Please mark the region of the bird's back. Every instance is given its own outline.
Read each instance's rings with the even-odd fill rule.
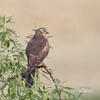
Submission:
[[[26,53],[28,60],[30,55],[30,54],[34,56],[36,60],[42,61],[47,55],[49,51],[49,45],[48,41],[45,37],[41,36],[33,36],[33,37],[29,42],[27,45],[26,49]],[[34,61],[33,60],[33,62],[34,62]]]

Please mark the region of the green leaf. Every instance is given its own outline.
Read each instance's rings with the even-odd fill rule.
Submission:
[[[74,90],[74,88],[68,87],[62,85],[58,85],[64,89],[70,90]]]
[[[5,82],[4,84],[0,86],[0,90],[3,91],[7,84]]]
[[[8,16],[6,19],[6,22],[9,23],[11,22],[12,18],[12,16]]]
[[[41,73],[46,79],[50,80],[45,74]]]
[[[1,25],[0,23],[0,30],[3,26],[2,23]]]
[[[5,16],[0,16],[0,23],[3,24],[5,23]]]
[[[4,44],[7,48],[11,45],[10,44],[9,40],[6,40]]]
[[[56,79],[56,84],[60,85],[58,84],[60,84],[60,80],[58,79]]]
[[[36,32],[38,30],[36,29],[32,29],[33,32]]]
[[[33,36],[34,35],[30,35],[25,38],[32,38]]]
[[[48,35],[47,38],[51,38],[52,36],[53,35]]]

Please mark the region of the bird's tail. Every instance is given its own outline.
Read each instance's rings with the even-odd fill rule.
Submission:
[[[29,73],[29,71],[23,72],[22,75],[23,78],[26,79],[26,87],[31,88],[32,84],[33,86],[33,81],[34,81],[32,77],[33,75],[33,78],[35,74],[35,70],[33,71],[31,72],[33,73]]]

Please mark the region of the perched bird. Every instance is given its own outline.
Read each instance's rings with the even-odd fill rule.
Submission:
[[[38,29],[37,29],[34,36],[32,38],[28,43],[26,48],[26,52],[28,63],[28,67],[26,72],[22,73],[22,77],[25,78],[26,78],[27,83],[26,84],[27,87],[31,87],[33,85],[33,81],[32,74],[34,78],[35,74],[35,72],[38,66],[41,66],[41,64],[46,56],[48,55],[49,49],[49,43],[47,38],[47,34],[50,32],[47,32],[47,29],[43,27],[42,27]]]

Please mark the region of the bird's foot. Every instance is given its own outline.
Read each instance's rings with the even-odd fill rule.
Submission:
[[[38,67],[39,68],[44,68],[46,66],[42,63],[40,63]]]

